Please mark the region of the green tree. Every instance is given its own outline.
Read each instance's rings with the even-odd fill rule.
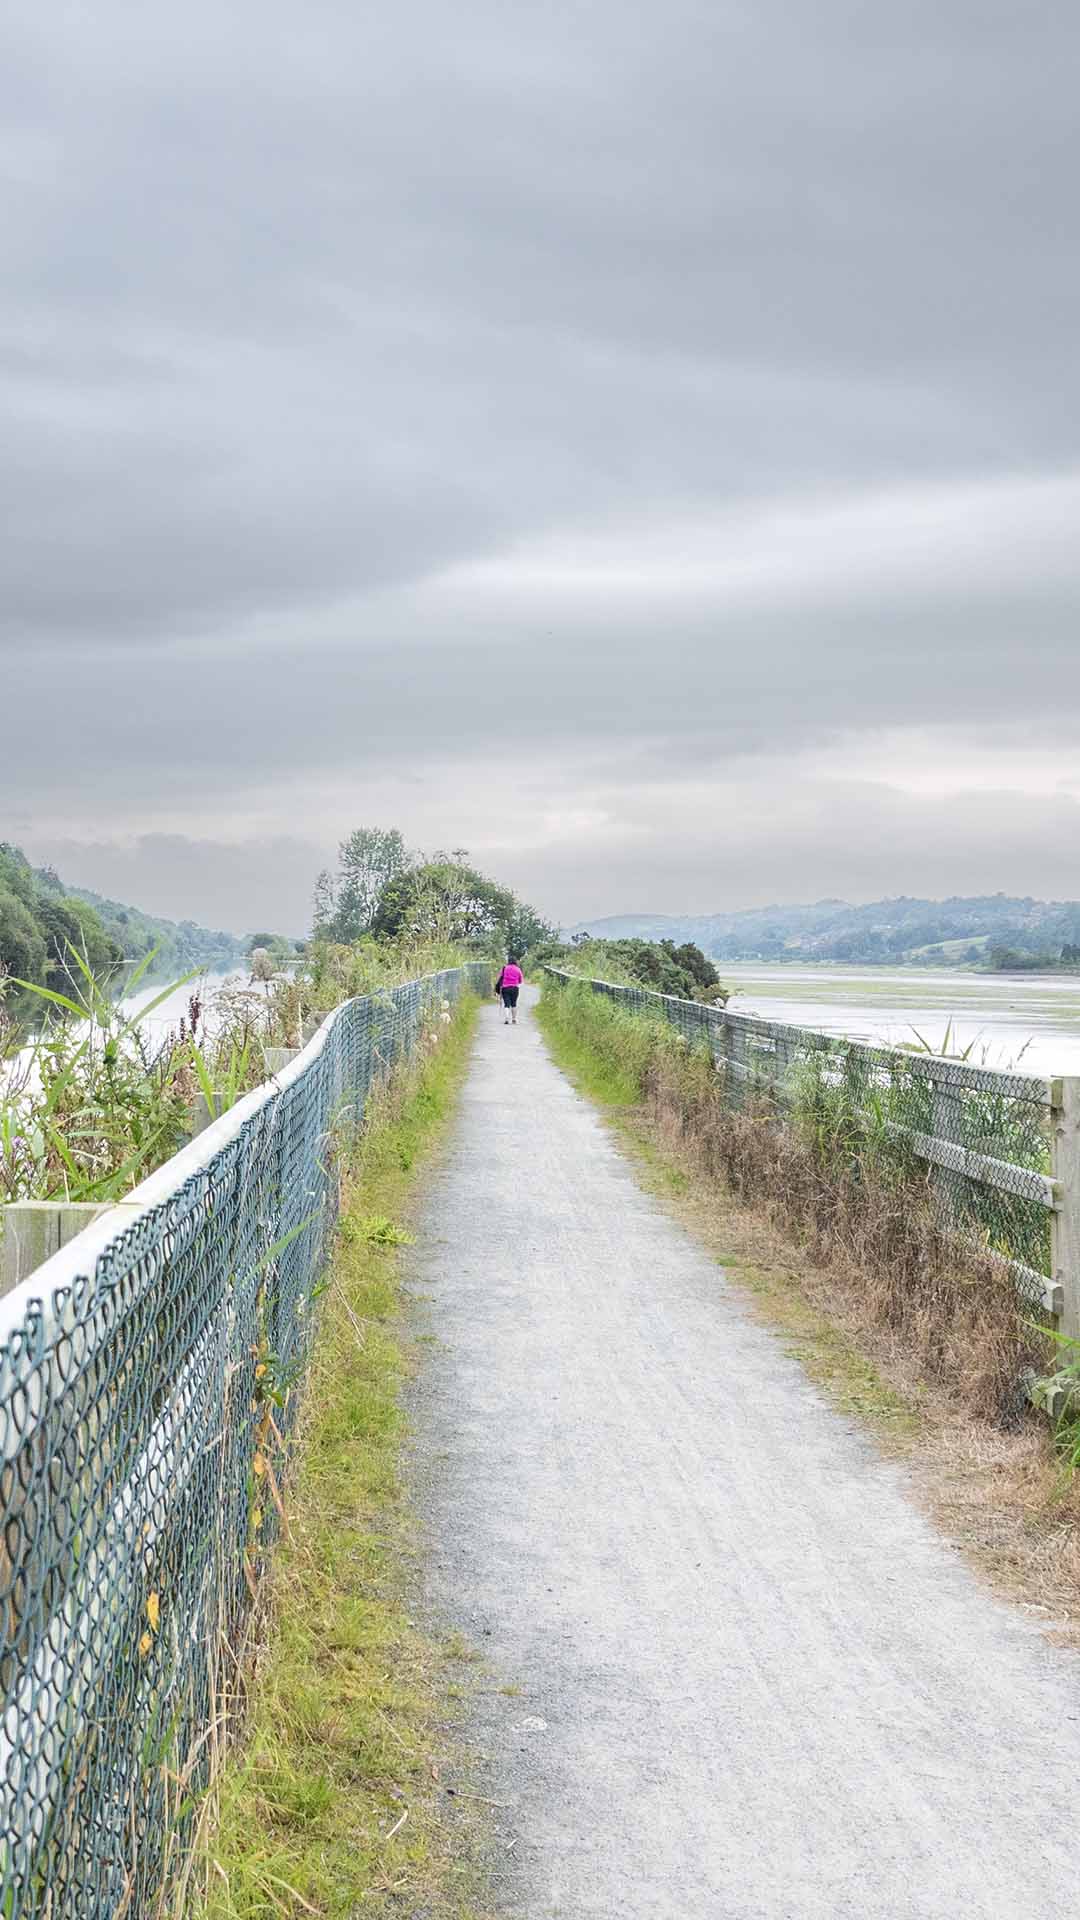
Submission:
[[[328,869],[322,869],[315,882],[313,901],[313,938],[331,938],[337,906],[335,878]]]
[[[552,944],[542,948],[537,958],[558,967],[569,962],[571,971],[621,984],[638,983],[652,991],[711,1004],[725,1004],[731,990],[722,985],[712,963],[696,945],[688,942],[677,948],[670,939],[659,942],[630,937],[608,941],[586,938],[574,937],[569,945]]]
[[[96,972],[103,973],[120,963],[123,951],[109,933],[97,912],[87,902],[64,893],[60,882],[50,868],[36,874],[19,848],[0,842],[0,976],[20,978],[39,985],[58,973],[66,982],[74,978],[73,947]]]
[[[362,827],[354,830],[339,846],[339,870],[334,882],[323,872],[316,883],[315,922],[317,930],[342,943],[352,943],[371,930],[384,891],[391,882],[409,870],[413,863],[400,830]]]
[[[62,894],[39,897],[36,912],[38,923],[47,938],[49,971],[73,979],[79,971],[72,958],[72,948],[82,956],[95,974],[100,975],[119,966],[123,960],[123,949],[108,934],[96,912],[85,902]]]
[[[370,928],[377,938],[409,937],[460,944],[478,944],[498,934],[504,940],[518,905],[511,891],[456,860],[437,860],[397,873],[386,883]]]
[[[255,951],[261,951],[269,955],[274,970],[282,970],[296,957],[297,943],[287,936],[264,931],[260,931],[251,935],[245,942],[245,955],[249,962]]]
[[[687,941],[678,947],[670,940],[663,940],[660,944],[662,949],[669,954],[673,962],[687,975],[697,988],[706,989],[715,987],[719,982],[719,976],[714,966],[696,944]]]
[[[513,912],[504,929],[506,949],[520,959],[556,938],[556,930],[542,919],[535,909],[515,898]]]
[[[23,900],[7,886],[0,882],[0,989],[5,976],[38,984],[44,983],[48,951],[47,941],[32,912]]]

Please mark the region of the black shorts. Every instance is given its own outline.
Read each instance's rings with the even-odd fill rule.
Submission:
[[[500,990],[503,1003],[506,1008],[515,1008],[518,1002],[519,986],[511,986],[509,987],[504,987]]]

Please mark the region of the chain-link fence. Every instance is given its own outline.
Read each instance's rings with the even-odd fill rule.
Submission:
[[[631,1012],[669,1023],[690,1043],[711,1051],[728,1107],[774,1112],[795,1121],[824,1157],[875,1153],[896,1167],[920,1170],[941,1225],[1009,1263],[1022,1295],[1034,1309],[1057,1309],[1052,1277],[1051,1222],[1057,1198],[1051,1163],[1054,1083],[1021,1073],[998,1071],[906,1049],[873,1046],[636,988],[592,980],[579,982]],[[546,968],[551,977],[570,985],[580,976]]]
[[[338,1209],[335,1136],[361,1120],[367,1094],[467,986],[487,989],[487,968],[462,968],[343,1004],[281,1076],[245,1099],[131,1197],[142,1209],[111,1239],[107,1220],[90,1229],[0,1304],[0,1687],[0,1920],[132,1920],[152,1914],[165,1877],[182,1858],[221,1735],[220,1703],[267,1550],[276,1532],[280,1478],[317,1314],[318,1290]]]

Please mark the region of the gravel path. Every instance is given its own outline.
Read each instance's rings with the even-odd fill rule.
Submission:
[[[1029,1619],[988,1595],[904,1495],[902,1474],[820,1398],[703,1251],[640,1190],[601,1123],[548,1059],[531,1016],[509,1031],[493,1009],[484,1014],[456,1135],[431,1190],[416,1279],[434,1342],[413,1413],[429,1542],[431,1605],[490,1657],[472,1735],[486,1755],[505,1868],[504,1913],[583,1920],[869,1920],[1010,1920],[1073,1910],[1080,1895],[1080,1658],[1050,1646]]]

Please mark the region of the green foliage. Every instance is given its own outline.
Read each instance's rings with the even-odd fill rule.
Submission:
[[[1059,1457],[1070,1476],[1080,1473],[1080,1341],[1054,1331],[1049,1337],[1057,1351],[1058,1367],[1054,1372],[1034,1377],[1029,1388],[1031,1401],[1053,1420],[1055,1445]]]
[[[316,939],[309,944],[296,968],[294,990],[298,1011],[325,1012],[351,997],[367,994],[461,964],[462,949],[448,942],[404,939],[379,941],[369,935],[351,945]]]
[[[458,857],[433,859],[397,874],[382,891],[371,929],[376,940],[409,939],[446,942],[468,948],[498,946],[522,954],[550,931],[531,907],[517,899],[510,889],[492,880]]]
[[[554,932],[529,905],[470,865],[464,849],[425,858],[409,853],[398,829],[358,828],[340,845],[337,875],[322,871],[315,884],[313,941],[341,948],[352,946],[371,938],[375,941],[470,948],[500,946],[522,955]]]
[[[90,905],[120,948],[125,962],[134,963],[154,953],[154,974],[159,977],[167,972],[180,974],[195,971],[226,971],[242,959],[246,943],[230,932],[205,928],[189,919],[176,922],[112,900],[82,888],[70,889],[71,894]]]
[[[74,984],[70,953],[78,952],[95,972],[101,973],[122,963],[123,951],[97,912],[82,898],[65,894],[56,875],[49,870],[37,875],[18,848],[0,842],[0,998],[12,997],[11,982],[16,980],[41,985],[54,978],[61,985]]]
[[[956,1037],[954,1022],[949,1018],[940,1044],[935,1044],[912,1026],[911,1030],[913,1037],[911,1041],[899,1043],[900,1049],[924,1054],[939,1058],[948,1058],[964,1063],[968,1063],[977,1044],[977,1037],[973,1037],[966,1046],[960,1047]]]
[[[384,1246],[406,1246],[414,1243],[416,1237],[406,1229],[392,1221],[383,1214],[358,1217],[355,1222],[355,1234],[373,1245]]]
[[[48,948],[45,933],[30,906],[14,891],[0,883],[0,993],[7,992],[7,981],[14,977],[40,982],[45,979]]]
[[[39,906],[39,918],[46,931],[51,972],[72,979],[69,957],[70,948],[78,951],[97,975],[122,964],[124,956],[121,944],[111,936],[97,913],[88,903],[76,896],[50,897],[46,895]]]
[[[371,931],[381,897],[389,884],[414,864],[399,829],[359,827],[340,843],[338,872],[334,877],[325,871],[317,878],[314,905],[314,935],[343,945],[357,940]]]
[[[268,955],[272,971],[282,971],[294,963],[303,944],[286,935],[261,931],[250,935],[244,943],[245,956],[249,962],[257,951]]]
[[[439,1784],[440,1774],[461,1780],[461,1756],[448,1751],[448,1695],[457,1678],[460,1646],[435,1641],[414,1622],[411,1520],[401,1465],[405,1429],[399,1394],[411,1368],[400,1328],[399,1249],[410,1237],[393,1224],[412,1207],[418,1168],[451,1113],[465,1066],[475,1002],[456,1017],[444,1043],[377,1101],[358,1144],[307,1386],[305,1423],[293,1489],[285,1491],[289,1525],[276,1551],[258,1671],[241,1740],[228,1755],[212,1792],[186,1914],[202,1920],[266,1920],[267,1915],[424,1915],[430,1920],[468,1920],[477,1876],[465,1790],[450,1803]]]
[[[677,1032],[661,1017],[631,1012],[610,998],[596,993],[584,982],[561,986],[544,976],[539,1020],[546,1035],[559,1041],[559,1063],[571,1069],[591,1096],[606,1105],[631,1106],[642,1100],[650,1070],[660,1056],[686,1055],[687,1049]]]
[[[154,953],[156,972],[185,973],[197,968],[224,969],[236,961],[242,950],[240,941],[230,934],[210,932],[187,920],[178,924],[143,913],[80,888],[66,888],[52,868],[33,869],[19,848],[0,842],[0,998],[25,1010],[29,1003],[10,985],[14,979],[69,988],[78,984],[77,970],[72,969],[71,952],[78,952],[99,980]]]
[[[455,859],[430,861],[398,874],[383,888],[371,929],[376,939],[397,939],[405,935],[415,939],[442,940],[469,946],[483,945],[495,937],[505,943],[506,931],[514,921],[519,906],[510,890],[480,874],[477,870]]]
[[[16,982],[45,1008],[45,1022],[32,1043],[21,1047],[12,1029],[0,1054],[0,1202],[22,1199],[116,1200],[182,1145],[190,1125],[188,1102],[195,1088],[188,1049],[170,1038],[153,1045],[142,1028],[157,1000],[132,1017],[122,1010],[107,983],[98,980],[83,957],[74,949],[69,960],[77,982],[69,996],[32,982]]]
[[[564,967],[569,971],[621,985],[640,985],[652,991],[719,1005],[725,1004],[731,991],[723,986],[713,965],[696,945],[688,941],[677,947],[672,940],[651,941],[634,938],[603,941],[580,935],[568,945],[552,942],[543,945],[534,957],[540,962]]]
[[[989,951],[988,964],[991,971],[1019,972],[1034,972],[1068,970],[1080,968],[1080,945],[1073,942],[1065,942],[1059,952],[1033,952],[1003,945],[995,945]]]
[[[26,1199],[117,1200],[185,1144],[192,1130],[192,1103],[200,1092],[215,1117],[266,1078],[262,1043],[285,1039],[278,987],[268,994],[241,988],[222,990],[207,1007],[194,991],[176,1030],[151,1039],[147,1019],[184,981],[172,981],[135,1013],[128,1012],[112,975],[99,979],[77,949],[69,957],[75,983],[68,993],[24,982],[27,998],[42,1010],[41,1025],[28,1043],[12,1022],[0,1022],[0,1202]],[[130,995],[149,971],[152,954],[131,971],[122,988]]]

